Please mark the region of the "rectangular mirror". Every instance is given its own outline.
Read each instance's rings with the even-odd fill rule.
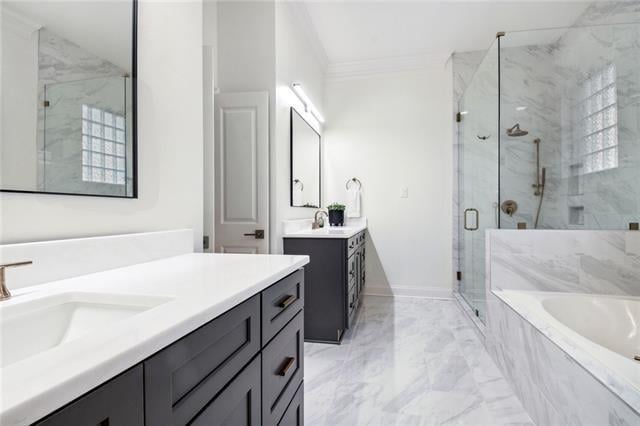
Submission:
[[[321,139],[320,134],[304,120],[302,116],[292,107],[290,113],[291,165],[291,174],[290,178],[291,188],[291,206],[296,207],[320,208],[321,204],[320,193],[321,195],[321,176],[320,171]]]
[[[111,2],[45,1],[1,1],[1,89],[0,190],[7,192],[45,193],[133,198],[137,197],[136,124],[136,0]]]

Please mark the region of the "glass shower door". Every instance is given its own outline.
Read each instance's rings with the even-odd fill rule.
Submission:
[[[481,320],[484,320],[486,295],[485,294],[485,234],[487,229],[497,228],[499,224],[498,207],[499,144],[498,117],[499,94],[498,89],[498,43],[496,42],[489,50],[469,83],[459,104],[460,117],[458,133],[460,147],[459,154],[459,197],[460,203],[459,226],[459,253],[461,276],[459,291]]]

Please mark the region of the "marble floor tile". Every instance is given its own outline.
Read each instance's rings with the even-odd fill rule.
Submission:
[[[366,296],[355,326],[344,338],[342,345],[305,343],[305,422],[308,426],[322,425],[340,426],[365,425],[533,425],[531,420],[454,301]]]

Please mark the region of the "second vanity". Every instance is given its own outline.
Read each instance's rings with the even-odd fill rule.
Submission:
[[[303,256],[227,255],[189,253],[17,289],[12,298],[0,304],[3,346],[0,386],[1,390],[0,425],[40,424],[45,425],[160,425],[197,424],[303,425],[303,344],[304,266],[309,260]]]
[[[346,331],[353,328],[362,299],[362,295],[365,283],[366,233],[367,223],[365,218],[352,222],[343,227],[328,227],[312,230],[310,221],[286,221],[284,229],[284,254],[309,256],[311,262],[305,266],[305,340],[311,342],[340,343]]]

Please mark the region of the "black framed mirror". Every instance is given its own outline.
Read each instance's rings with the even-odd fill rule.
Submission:
[[[137,198],[137,101],[136,84],[137,62],[137,0],[110,2],[26,2],[18,0],[0,1],[2,24],[1,28],[2,58],[2,138],[0,142],[0,191],[127,198]]]
[[[291,106],[290,113],[290,150],[291,154],[290,177],[290,206],[295,207],[319,208],[321,204],[321,135]]]

